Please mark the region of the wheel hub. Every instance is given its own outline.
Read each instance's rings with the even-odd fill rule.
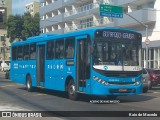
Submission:
[[[70,94],[72,94],[72,96],[75,92],[75,86],[72,84],[70,87]]]

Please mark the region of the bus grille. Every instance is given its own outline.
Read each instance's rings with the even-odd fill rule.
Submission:
[[[107,82],[111,85],[132,85],[136,82]]]

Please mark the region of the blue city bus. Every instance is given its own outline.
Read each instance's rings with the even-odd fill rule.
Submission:
[[[113,97],[120,96],[138,94],[142,93],[142,75],[141,58],[142,38],[141,34],[132,30],[117,28],[104,28],[91,28],[86,30],[76,31],[64,34],[47,34],[29,38],[24,41],[16,42],[11,45],[11,70],[10,76],[11,80],[21,84],[25,84],[28,91],[32,91],[34,87],[42,87],[48,89],[62,91],[66,91],[70,99],[74,100],[78,97],[78,93],[82,93],[90,95],[96,95]]]

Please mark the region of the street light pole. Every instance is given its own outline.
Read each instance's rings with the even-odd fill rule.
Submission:
[[[146,28],[146,38],[145,42],[147,42],[146,45],[146,63],[145,68],[148,68],[148,47],[149,43],[148,34],[148,25],[145,24],[138,20],[132,16],[126,13],[126,15],[133,19],[139,23]]]
[[[146,44],[146,68],[148,68],[148,44],[150,43]],[[149,40],[148,37],[148,25],[144,26],[146,27],[146,41]]]

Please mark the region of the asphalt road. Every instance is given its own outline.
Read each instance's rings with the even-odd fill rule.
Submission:
[[[132,111],[130,112],[139,111],[160,111],[160,86],[153,88],[153,90],[149,90],[148,93],[140,94],[142,95],[127,96],[123,96],[119,97],[115,100],[110,100],[109,101],[107,97],[101,97],[84,95],[80,95],[80,97],[78,101],[73,101],[68,99],[65,93],[61,92],[53,91],[51,90],[37,89],[36,88],[34,92],[27,92],[25,86],[25,85],[18,84],[6,79],[4,79],[4,74],[0,72],[0,111],[100,111],[98,112],[105,111]],[[77,117],[68,117],[64,118],[63,116],[64,115],[59,112],[55,112],[54,114],[58,116],[54,119],[82,119],[82,116],[81,118]],[[123,118],[121,117],[102,117],[100,118],[102,119],[115,120],[128,120],[128,117]],[[144,117],[139,119],[144,120],[155,120],[160,118],[154,117]],[[85,119],[100,119],[96,117],[86,117],[82,115],[84,120]],[[130,120],[134,120],[139,118],[138,117],[129,117]],[[44,119],[51,119],[51,117],[47,118]],[[112,113],[116,116],[116,113]]]

